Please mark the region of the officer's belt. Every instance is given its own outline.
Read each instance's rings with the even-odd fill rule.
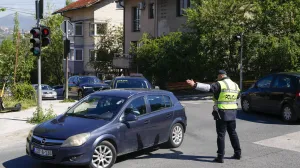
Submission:
[[[237,90],[235,90],[223,89],[222,92],[235,93],[239,93],[239,91]]]
[[[220,104],[237,104],[237,102],[225,102],[217,101],[216,100],[215,105]]]

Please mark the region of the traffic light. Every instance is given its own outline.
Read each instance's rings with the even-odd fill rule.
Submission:
[[[40,38],[41,34],[40,32],[40,28],[36,27],[32,29],[31,29],[30,33],[33,35],[32,38],[31,40],[30,38],[30,42],[33,43],[33,46],[30,51],[32,52],[34,56],[40,56],[41,48]]]
[[[41,27],[42,41],[42,47],[44,47],[50,44],[50,36],[49,38],[50,34],[50,29],[47,27],[43,26]]]
[[[65,59],[68,55],[70,51],[70,41],[71,40],[68,39],[64,40],[64,57]]]

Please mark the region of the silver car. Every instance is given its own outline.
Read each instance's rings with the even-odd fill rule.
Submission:
[[[42,99],[52,99],[56,100],[57,98],[57,91],[56,93],[55,89],[48,85],[43,84],[41,85],[42,89]],[[34,84],[33,86],[37,92],[38,89],[38,84]]]

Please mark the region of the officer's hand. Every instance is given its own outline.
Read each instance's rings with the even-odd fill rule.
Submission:
[[[195,83],[192,78],[190,81],[189,79],[185,81],[191,86],[194,86]]]

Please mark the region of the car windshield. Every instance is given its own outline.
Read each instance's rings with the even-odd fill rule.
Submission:
[[[52,90],[53,88],[47,85],[42,85],[42,90]]]
[[[99,78],[95,77],[82,77],[80,78],[79,79],[79,83],[88,83],[92,84],[101,83],[101,80]]]
[[[148,88],[147,82],[145,80],[139,79],[118,79],[120,80],[116,80],[115,87],[116,88]]]
[[[69,109],[65,115],[72,116],[87,118],[96,119],[112,120],[118,113],[120,109],[126,100],[126,98],[112,96],[100,95],[90,95],[85,98],[73,107]]]
[[[42,90],[52,90],[53,88],[48,85],[43,85],[41,86]],[[36,91],[38,89],[38,85],[36,85],[34,87]]]

